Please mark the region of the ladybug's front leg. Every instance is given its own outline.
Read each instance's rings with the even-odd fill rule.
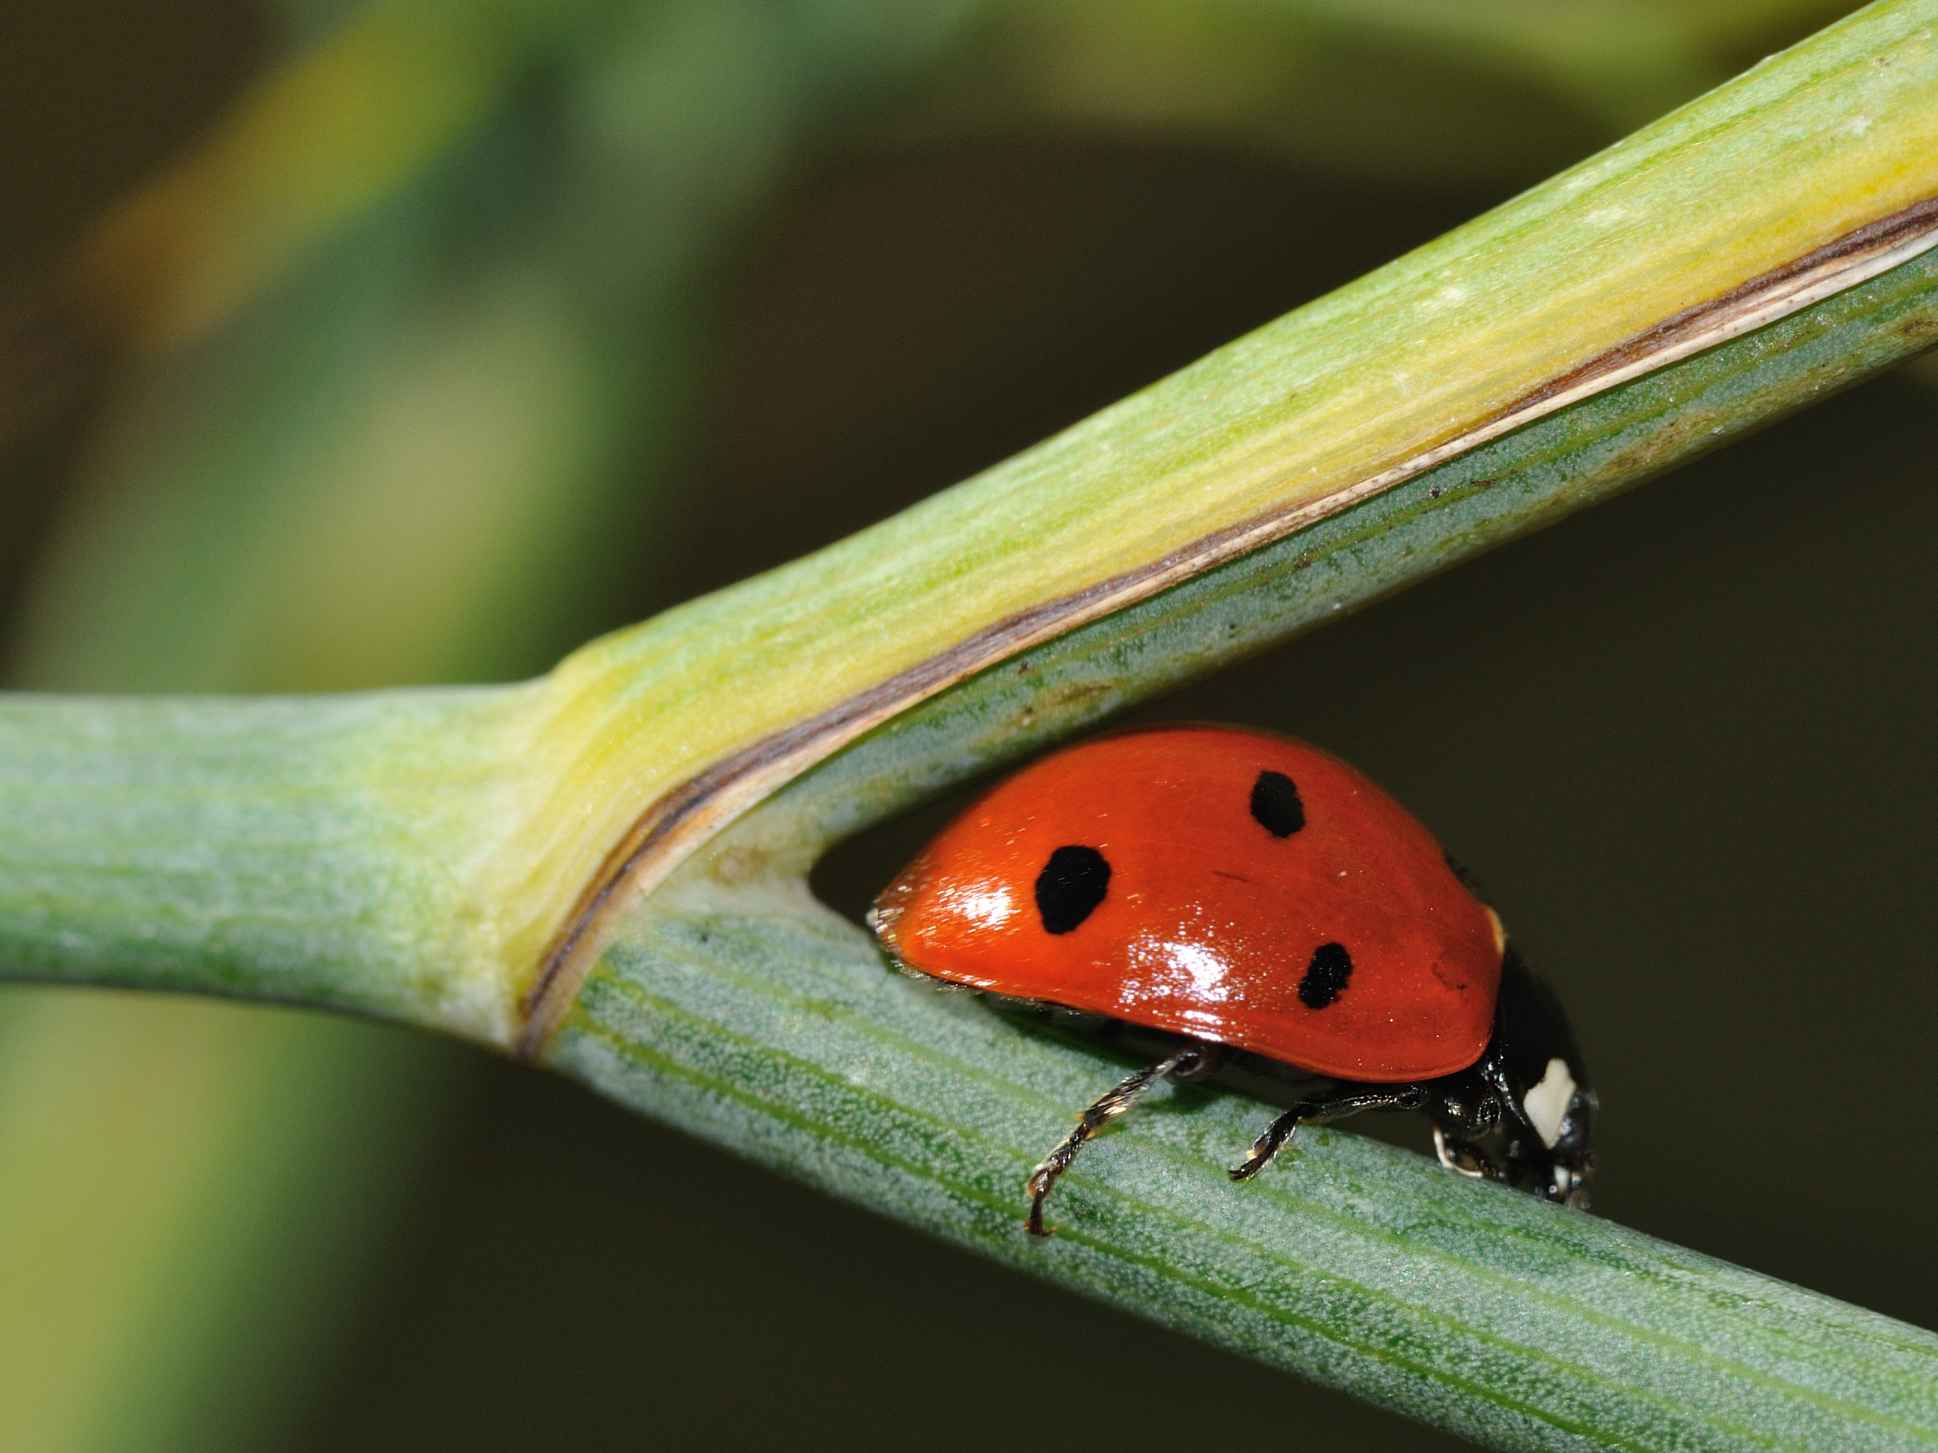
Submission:
[[[1437,1123],[1432,1130],[1437,1158],[1444,1167],[1464,1176],[1476,1179],[1505,1180],[1506,1175],[1499,1162],[1477,1143],[1453,1138]]]
[[[1277,1154],[1291,1142],[1301,1122],[1323,1122],[1371,1110],[1418,1110],[1427,1100],[1426,1086],[1417,1083],[1397,1086],[1361,1087],[1348,1091],[1344,1085],[1335,1085],[1331,1095],[1310,1097],[1296,1104],[1272,1122],[1253,1144],[1244,1162],[1228,1172],[1234,1181],[1249,1180],[1268,1165]]]

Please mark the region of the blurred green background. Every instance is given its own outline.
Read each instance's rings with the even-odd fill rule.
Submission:
[[[1207,4],[666,0],[213,0],[169,9],[87,0],[0,15],[7,228],[0,235],[0,656],[8,686],[91,691],[307,691],[532,675],[586,637],[795,556],[943,486],[1506,197],[1844,12],[1824,3],[1217,0]],[[304,1448],[530,1441],[642,1447],[983,1446],[1047,1428],[1069,1440],[1435,1448],[1446,1440],[981,1263],[479,1051],[393,1028],[266,1009],[9,987],[0,996],[0,1447],[41,1449]],[[1938,1007],[1928,825],[1938,810],[1926,740],[1938,704],[1927,574],[1938,527],[1938,376],[1927,360],[1633,495],[1149,708],[1145,716],[1253,720],[1314,738],[1383,779],[1467,859],[1570,1003],[1604,1098],[1602,1214],[1926,1326],[1938,1321],[1925,1089]],[[817,875],[824,894],[856,912],[946,805],[843,846]]]

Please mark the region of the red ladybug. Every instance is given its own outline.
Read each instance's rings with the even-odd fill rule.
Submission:
[[[1233,1179],[1255,1176],[1293,1137],[1298,1125],[1375,1109],[1422,1110],[1431,1120],[1440,1161],[1453,1170],[1503,1181],[1563,1203],[1584,1204],[1595,1100],[1562,1009],[1509,946],[1497,915],[1475,896],[1430,834],[1404,808],[1352,767],[1308,744],[1251,729],[1196,724],[1111,735],[1049,756],[998,785],[931,842],[878,897],[867,920],[888,954],[904,968],[1007,998],[1081,1011],[1172,1036],[1174,1051],[1104,1094],[1030,1176],[1030,1231],[1044,1235],[1043,1202],[1082,1144],[1159,1078],[1196,1078],[1235,1058],[1331,1082],[1299,1099],[1258,1137]]]

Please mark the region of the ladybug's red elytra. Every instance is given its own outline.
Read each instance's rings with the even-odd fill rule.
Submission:
[[[1284,1074],[1330,1082],[1299,1099],[1260,1135],[1233,1179],[1255,1176],[1293,1137],[1299,1124],[1375,1109],[1419,1110],[1429,1117],[1443,1165],[1583,1206],[1595,1101],[1566,1019],[1553,996],[1520,961],[1494,914],[1417,819],[1357,770],[1311,745],[1238,726],[1189,725],[1125,732],[1054,753],[999,784],[934,839],[878,896],[867,922],[898,966],[1003,997],[1098,1015],[1168,1036],[1173,1052],[1103,1094],[1029,1178],[1029,1230],[1044,1235],[1044,1199],[1084,1142],[1160,1078],[1197,1078],[1240,1056]]]

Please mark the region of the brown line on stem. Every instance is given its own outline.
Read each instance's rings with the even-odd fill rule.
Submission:
[[[1856,285],[1938,244],[1938,197],[1931,197],[1863,226],[1708,301],[1686,308],[1545,382],[1456,434],[1322,498],[1272,510],[1207,535],[1154,561],[998,621],[949,648],[828,709],[740,749],[653,800],[606,857],[545,951],[533,986],[524,999],[518,1054],[535,1058],[568,1009],[616,910],[630,893],[652,888],[714,832],[779,786],[864,733],[958,681],[1039,643],[1132,604],[1343,510],[1516,428],[1751,331]]]

